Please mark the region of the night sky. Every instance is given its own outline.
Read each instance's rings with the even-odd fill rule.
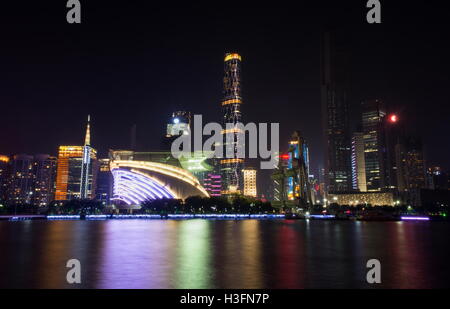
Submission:
[[[205,121],[220,121],[224,52],[239,52],[243,58],[243,114],[245,122],[280,122],[283,148],[293,130],[301,130],[309,143],[314,170],[322,163],[323,155],[320,97],[320,35],[325,30],[338,31],[348,49],[350,82],[349,97],[354,124],[358,119],[358,107],[363,99],[382,98],[413,131],[424,138],[427,162],[450,169],[449,122],[449,15],[440,1],[394,1],[382,1],[382,25],[369,25],[366,21],[366,1],[332,1],[327,2],[309,1],[254,3],[212,1],[198,4],[170,2],[158,7],[149,1],[82,1],[82,25],[66,23],[66,1],[21,1],[14,5],[2,4],[0,19],[1,28],[0,67],[0,101],[1,107],[0,154],[47,153],[56,155],[58,145],[83,144],[86,116],[92,114],[92,143],[104,157],[108,149],[129,148],[131,125],[137,124],[139,150],[158,149],[169,115],[176,110],[188,110],[196,114],[203,114]]]

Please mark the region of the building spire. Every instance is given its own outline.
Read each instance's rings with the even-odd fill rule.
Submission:
[[[88,115],[88,119],[86,132],[85,141],[85,146],[90,146],[91,141],[90,138],[90,115]]]

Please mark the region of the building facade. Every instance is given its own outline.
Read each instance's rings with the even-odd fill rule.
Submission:
[[[222,132],[224,135],[224,145],[227,153],[235,154],[233,158],[224,158],[221,162],[221,167],[222,183],[223,189],[222,194],[226,195],[230,194],[243,192],[243,176],[242,171],[244,164],[243,158],[239,158],[238,154],[244,146],[244,141],[239,139],[243,138],[238,130],[237,123],[242,123],[242,119],[241,108],[242,104],[241,85],[241,56],[236,53],[227,53],[224,60],[223,101],[222,100],[223,118],[223,124],[227,129]]]
[[[394,200],[394,194],[391,192],[367,192],[365,193],[338,194],[333,194],[329,196],[329,202],[335,204],[343,206],[356,206],[360,205],[375,206],[396,206],[398,202]]]

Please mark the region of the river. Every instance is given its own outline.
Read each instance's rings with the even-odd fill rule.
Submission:
[[[446,287],[450,273],[450,253],[449,247],[450,224],[446,222],[371,222],[323,221],[256,220],[156,220],[40,221],[0,222],[0,288],[219,288],[289,288],[435,288]],[[368,270],[366,263],[371,259],[378,259],[381,264],[382,283],[377,285],[367,284],[366,277]],[[81,284],[70,285],[65,278],[67,273],[66,262],[71,259],[78,259],[81,264]]]

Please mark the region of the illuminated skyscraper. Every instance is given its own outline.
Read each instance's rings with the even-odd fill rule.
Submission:
[[[233,158],[224,158],[221,162],[222,183],[223,187],[223,194],[242,193],[243,187],[243,177],[242,172],[244,160],[237,155],[244,146],[236,125],[242,122],[241,107],[242,103],[241,88],[241,56],[236,53],[226,53],[224,61],[224,77],[223,84],[224,84],[222,105],[223,111],[223,123],[225,127],[230,123],[232,128],[228,128],[222,132],[225,136],[224,141],[226,152],[234,154]]]
[[[96,179],[98,170],[97,154],[96,150],[91,147],[90,130],[90,116],[88,116],[88,121],[85,140],[85,143],[83,147],[83,153],[81,174],[80,197],[82,199],[91,199],[95,198]]]
[[[81,170],[83,151],[83,146],[60,146],[58,154],[57,171],[55,200],[59,201],[70,200],[76,198],[80,198]]]
[[[97,161],[97,151],[90,146],[90,123],[88,122],[84,146],[60,146],[59,149],[57,166],[56,189],[55,200],[61,201],[75,199],[86,198],[90,199],[95,197],[95,186],[98,166]]]
[[[257,173],[256,169],[251,168],[247,168],[242,171],[243,172],[244,188],[244,195],[246,196],[253,197],[257,197],[257,190],[256,179]]]
[[[385,138],[385,123],[386,111],[383,102],[378,100],[373,100],[364,102],[363,103],[362,123],[364,135],[365,165],[366,167],[366,182],[368,191],[379,191],[384,190],[387,186],[386,180],[387,158],[387,152]]]
[[[366,177],[365,157],[364,144],[364,134],[360,132],[354,132],[352,140],[352,156],[351,160],[352,162],[352,186],[353,190],[356,190],[362,192],[367,192]]]

